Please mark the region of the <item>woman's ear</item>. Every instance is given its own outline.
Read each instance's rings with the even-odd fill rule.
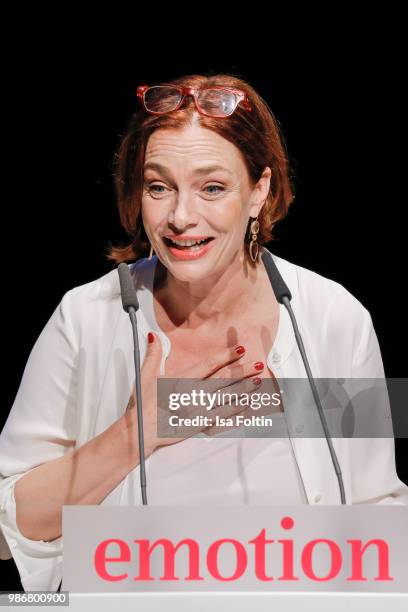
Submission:
[[[256,184],[253,190],[252,195],[252,203],[250,208],[249,213],[251,217],[257,217],[261,210],[269,194],[271,177],[272,173],[271,169],[268,165],[264,170],[260,178]]]

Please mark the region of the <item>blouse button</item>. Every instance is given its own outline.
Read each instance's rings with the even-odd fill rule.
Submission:
[[[313,500],[315,503],[319,503],[321,501],[322,497],[323,496],[319,493],[316,493],[315,495],[314,493]]]
[[[275,350],[272,355],[272,362],[276,364],[281,362],[281,357],[279,353]]]

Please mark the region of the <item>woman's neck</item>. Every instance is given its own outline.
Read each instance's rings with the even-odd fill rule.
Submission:
[[[208,328],[212,330],[231,322],[233,318],[239,318],[241,314],[250,308],[253,303],[270,294],[274,298],[263,262],[259,261],[254,267],[247,260],[242,261],[238,258],[217,278],[212,277],[203,282],[195,284],[183,282],[172,276],[158,259],[154,282],[154,297],[166,314],[170,325],[178,328],[182,327],[195,330]]]

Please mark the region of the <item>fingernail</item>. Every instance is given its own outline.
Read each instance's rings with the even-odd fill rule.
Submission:
[[[154,334],[150,332],[148,334],[148,341],[149,343],[153,343],[154,341]]]
[[[261,378],[257,377],[254,379],[252,379],[252,382],[256,385],[260,384],[261,382]]]
[[[236,353],[239,354],[243,354],[245,352],[245,348],[244,347],[240,345],[241,346],[238,346],[235,350]]]
[[[261,362],[259,361],[254,363],[254,368],[257,370],[262,370],[264,368],[264,364]]]

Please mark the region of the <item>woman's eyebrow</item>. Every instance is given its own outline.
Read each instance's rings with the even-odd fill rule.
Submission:
[[[221,170],[231,174],[233,173],[229,169],[217,164],[206,166],[194,169],[194,174],[206,175],[212,172]],[[145,171],[150,169],[160,172],[163,176],[170,177],[169,170],[164,166],[158,163],[154,162],[147,162],[144,167]]]
[[[232,173],[229,169],[224,167],[220,165],[214,164],[215,165],[211,165],[195,169],[193,174],[198,174],[203,175],[208,174],[215,171],[224,171],[230,174],[232,174]]]

